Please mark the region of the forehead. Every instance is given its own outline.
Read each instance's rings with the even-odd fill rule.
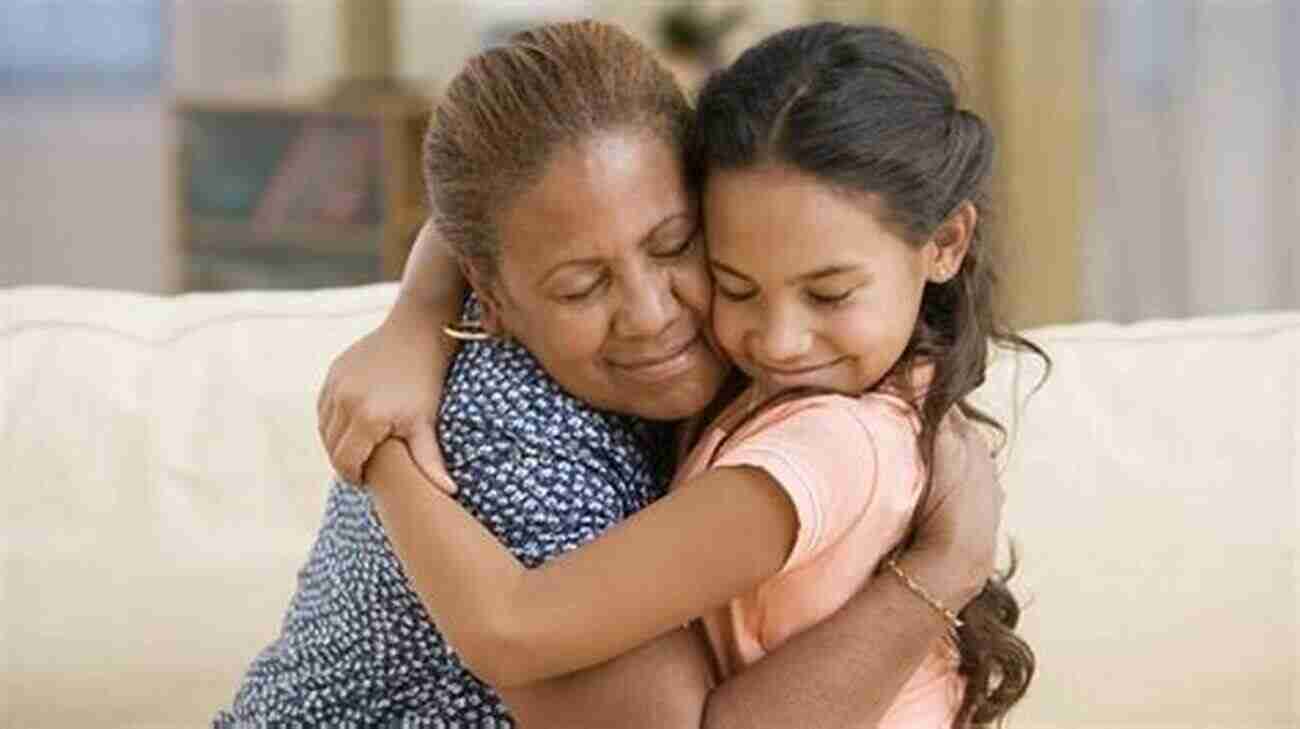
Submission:
[[[742,271],[762,267],[781,268],[806,258],[845,257],[867,257],[887,250],[886,244],[903,242],[882,223],[883,206],[877,196],[845,192],[804,173],[786,166],[765,166],[751,169],[719,171],[709,177],[704,198],[710,256]]]
[[[612,131],[560,148],[549,162],[541,177],[502,214],[502,267],[527,274],[540,273],[570,259],[615,257],[637,245],[666,219],[689,212],[693,203],[685,183],[679,154],[670,144],[649,132]]]

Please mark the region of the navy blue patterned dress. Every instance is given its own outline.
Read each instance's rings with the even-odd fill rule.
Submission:
[[[431,621],[407,580],[365,491],[338,482],[332,487],[322,524],[277,639],[253,660],[231,707],[217,715],[213,727],[400,727],[404,728],[513,727],[508,711],[494,691],[466,670]],[[581,545],[662,495],[668,475],[666,430],[626,416],[597,412],[559,389],[525,349],[510,343],[482,342],[463,346],[450,372],[439,422],[439,435],[452,477],[460,485],[458,499],[529,567]]]

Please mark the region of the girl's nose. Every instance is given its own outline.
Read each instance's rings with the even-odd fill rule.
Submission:
[[[790,321],[789,317],[771,316],[757,336],[758,354],[762,360],[771,364],[778,364],[800,360],[811,348],[812,337],[807,328],[794,321]]]

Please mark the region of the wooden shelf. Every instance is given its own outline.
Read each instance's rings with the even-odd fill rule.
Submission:
[[[178,131],[175,161],[178,245],[189,276],[185,287],[206,289],[246,285],[265,287],[363,283],[399,277],[415,233],[426,215],[419,151],[431,103],[426,97],[386,95],[363,98],[354,94],[345,99],[263,93],[242,93],[222,98],[175,97],[171,104]]]
[[[289,113],[319,115],[333,114],[365,118],[398,118],[427,117],[431,107],[433,95],[428,89],[418,88],[402,93],[351,94],[342,95],[319,89],[305,89],[275,84],[256,83],[247,85],[235,85],[219,96],[180,94],[172,98],[171,105],[174,112],[251,113]]]
[[[384,231],[384,225],[312,223],[287,222],[269,226],[245,219],[232,219],[194,215],[188,220],[193,248],[228,248],[231,241],[246,241],[248,248],[267,248],[295,249],[324,254],[356,254],[359,242],[377,250],[377,243]]]

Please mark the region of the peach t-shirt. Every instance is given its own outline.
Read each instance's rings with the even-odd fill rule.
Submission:
[[[741,426],[712,461],[714,467],[747,466],[763,469],[780,485],[794,505],[798,521],[797,538],[786,563],[776,575],[703,619],[720,673],[725,678],[755,662],[794,635],[831,615],[861,589],[874,573],[880,561],[905,535],[927,476],[917,442],[921,423],[914,409],[900,397],[874,391],[859,397],[817,395],[773,406]],[[949,638],[937,642],[878,726],[885,728],[950,727],[960,703],[964,681],[957,673],[957,650]],[[686,459],[674,483],[674,489],[709,467],[709,461],[749,400],[747,391],[717,418]],[[916,609],[930,609],[918,601]]]

